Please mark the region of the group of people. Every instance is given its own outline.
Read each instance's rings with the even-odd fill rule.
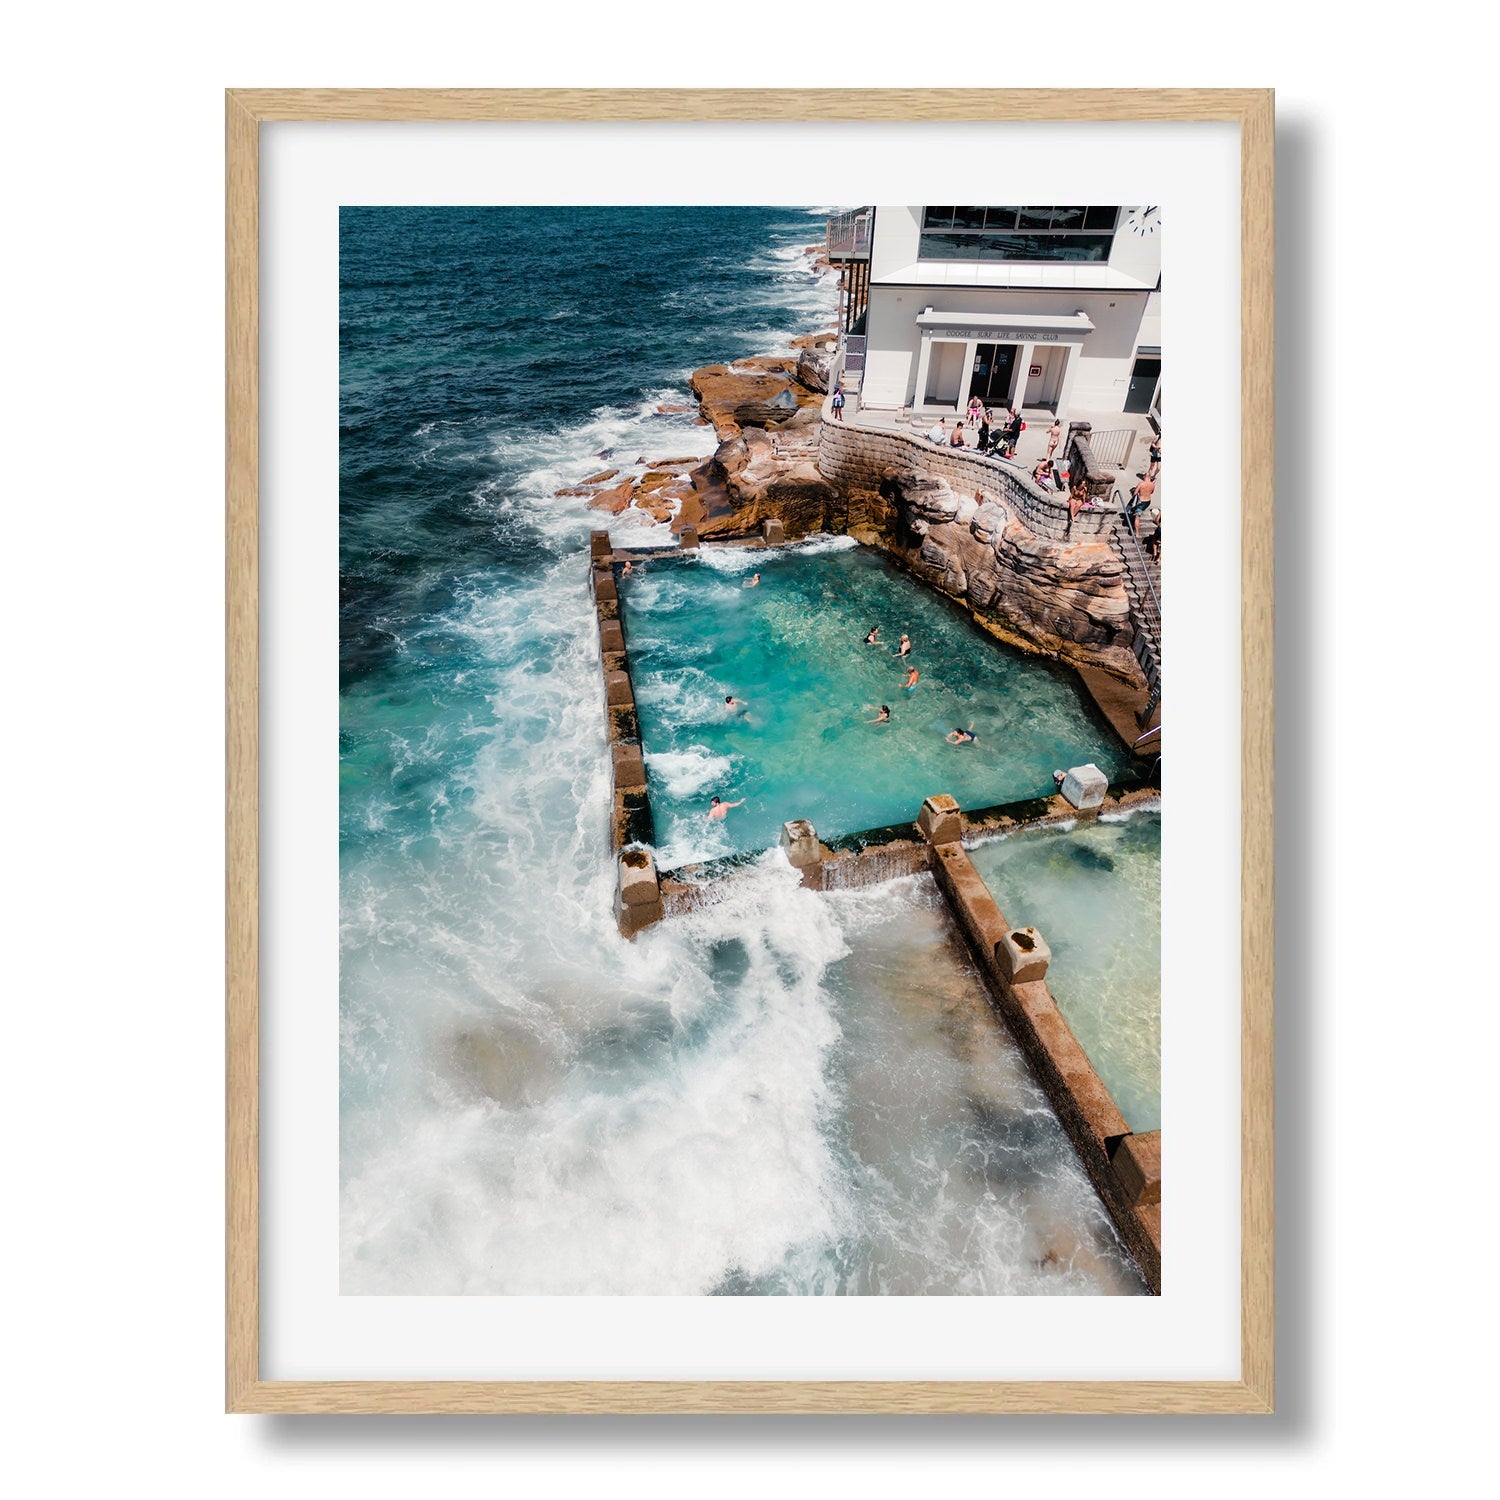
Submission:
[[[934,444],[954,448],[970,448],[967,431],[972,428],[975,432],[974,449],[982,454],[1005,458],[1014,456],[1026,425],[1018,408],[1003,410],[999,421],[977,396],[970,399],[965,417],[952,419],[951,426],[948,419],[938,418],[925,434]],[[1047,449],[1045,461],[1048,467],[1047,483],[1052,483],[1052,464],[1063,434],[1060,422],[1055,417],[1047,432]]]
[[[945,736],[949,743],[957,744],[972,743],[977,739],[971,725],[968,729],[956,728]],[[905,678],[903,686],[909,696],[914,692],[920,680],[920,670],[914,665],[908,664],[905,669]],[[912,648],[909,635],[903,632],[895,650],[898,661],[907,662]],[[869,724],[885,724],[892,720],[890,705],[880,704],[874,718],[863,721]],[[863,639],[866,645],[884,646],[888,643],[880,639],[880,628],[877,624],[869,630]]]

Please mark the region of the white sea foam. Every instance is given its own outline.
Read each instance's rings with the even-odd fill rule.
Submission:
[[[707,788],[727,783],[734,771],[734,757],[715,754],[705,747],[694,745],[679,751],[648,752],[644,759],[650,772],[660,778],[668,795],[674,799],[690,797]]]

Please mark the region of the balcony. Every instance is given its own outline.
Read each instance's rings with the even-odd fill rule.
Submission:
[[[873,207],[865,206],[827,219],[826,241],[828,258],[831,263],[858,261],[868,261],[870,252],[871,227],[873,220]]]

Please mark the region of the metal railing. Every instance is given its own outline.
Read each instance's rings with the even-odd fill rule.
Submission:
[[[830,260],[841,259],[868,258],[870,250],[870,234],[874,208],[866,206],[827,219],[826,248]]]
[[[1133,652],[1146,679],[1148,699],[1141,716],[1142,723],[1161,701],[1161,648],[1160,641],[1162,610],[1151,567],[1137,536],[1131,528],[1128,513],[1120,516],[1114,531],[1115,544],[1132,586],[1132,612],[1137,626]],[[1117,487],[1110,498],[1124,505],[1121,493]]]
[[[1088,441],[1096,461],[1106,466],[1118,468],[1126,468],[1138,434],[1134,428],[1101,431],[1089,431]]]

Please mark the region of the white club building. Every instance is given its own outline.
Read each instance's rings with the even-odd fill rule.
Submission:
[[[1139,413],[1160,425],[1160,215],[1155,205],[1094,207],[882,206],[862,208],[829,221],[828,257],[840,270],[844,295],[840,335],[845,384],[858,392],[859,408],[928,417],[960,413],[976,393],[989,407],[1017,406],[1033,417]]]

